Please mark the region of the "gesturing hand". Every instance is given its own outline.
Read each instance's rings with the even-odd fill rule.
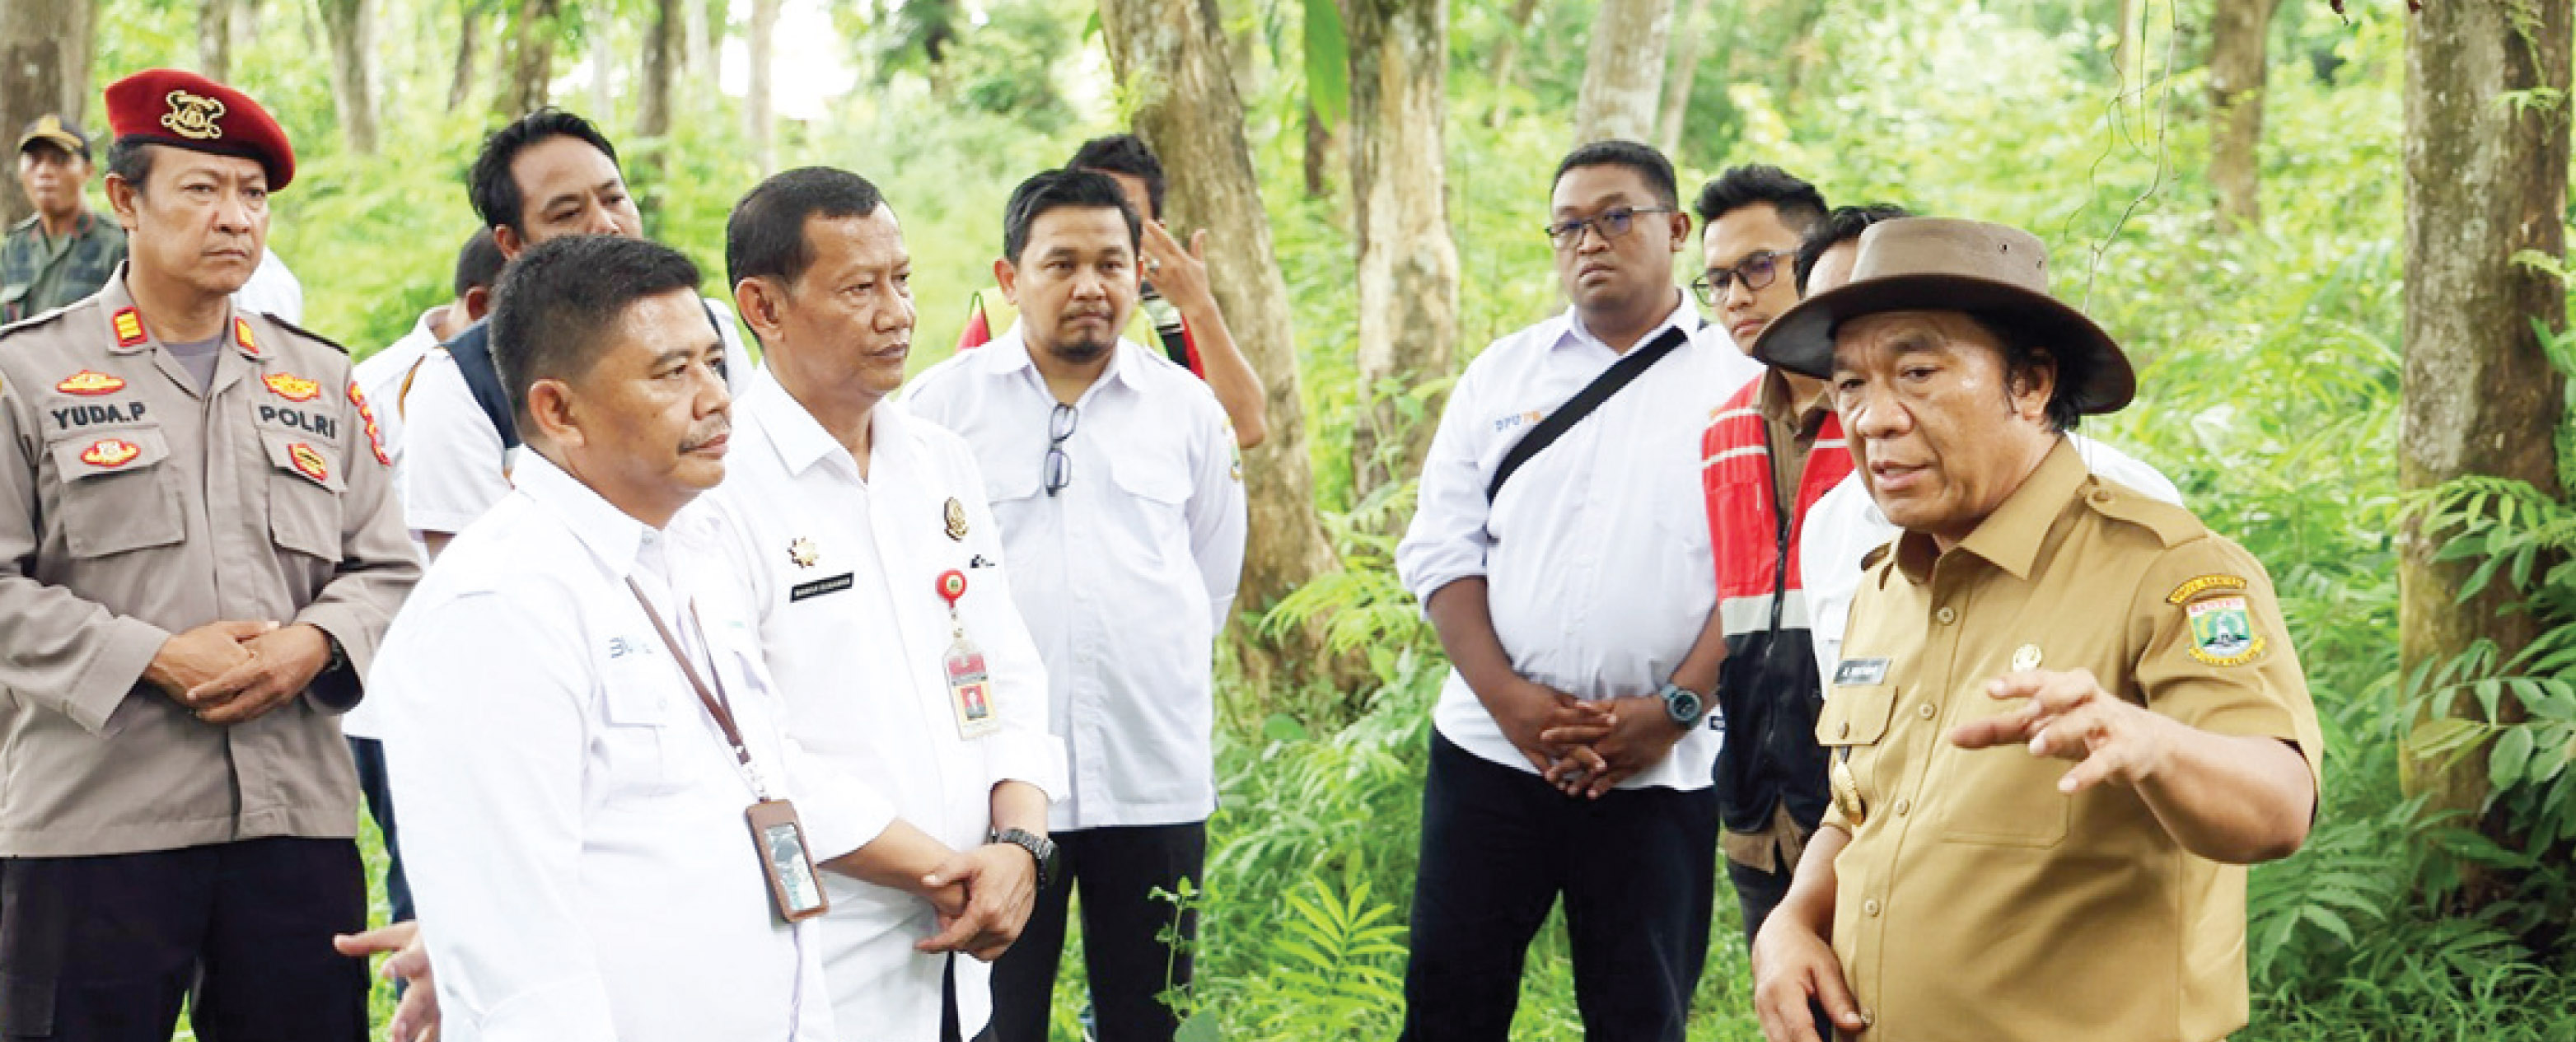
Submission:
[[[2020,709],[1962,724],[1949,732],[1949,741],[1965,749],[1982,749],[2010,742],[2025,743],[2032,754],[2079,761],[2058,783],[2059,790],[2070,795],[2108,780],[2132,787],[2156,774],[2169,759],[2177,722],[2109,694],[2088,670],[2067,672],[2020,671],[1987,682],[1987,693],[1997,700],[2029,699]]]
[[[963,909],[955,914],[940,912],[938,933],[916,944],[917,952],[963,951],[984,962],[994,961],[1017,939],[1033,909],[1036,885],[1036,862],[1027,850],[1014,844],[988,843],[957,854],[923,879],[926,886],[935,888],[962,884],[965,898]]]
[[[1177,308],[1213,301],[1204,255],[1208,232],[1204,228],[1194,233],[1186,250],[1161,221],[1146,221],[1142,230],[1142,251],[1146,264],[1146,279]]]

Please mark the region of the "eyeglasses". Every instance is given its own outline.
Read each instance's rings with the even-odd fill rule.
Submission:
[[[1618,207],[1589,218],[1572,218],[1549,224],[1543,229],[1556,248],[1571,249],[1580,244],[1585,229],[1589,228],[1597,232],[1605,242],[1627,235],[1633,228],[1636,217],[1641,214],[1678,212],[1673,207],[1650,207],[1640,208]]]
[[[1062,445],[1074,432],[1080,416],[1076,407],[1066,403],[1058,403],[1051,414],[1049,424],[1050,445],[1044,460],[1044,489],[1050,497],[1058,495],[1070,482],[1070,460]]]
[[[1734,281],[1741,280],[1748,290],[1758,291],[1773,285],[1779,273],[1781,253],[1765,250],[1750,254],[1732,268],[1712,267],[1690,286],[1702,303],[1716,307],[1726,295]]]

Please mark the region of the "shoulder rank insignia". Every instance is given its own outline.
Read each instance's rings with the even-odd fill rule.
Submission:
[[[116,438],[107,438],[92,444],[79,457],[83,463],[105,468],[122,467],[142,454],[141,447],[132,442]]]
[[[264,385],[273,393],[290,401],[299,402],[311,401],[319,395],[319,386],[316,381],[281,372],[269,374],[261,378]]]
[[[96,396],[110,394],[125,388],[126,382],[115,376],[84,369],[54,385],[57,391],[68,394],[87,396]]]
[[[365,432],[368,436],[372,452],[382,465],[391,466],[392,462],[384,446],[381,429],[369,403],[357,383],[353,380],[348,386],[347,397],[358,411]]]
[[[250,325],[245,318],[236,315],[234,326],[234,336],[236,344],[245,353],[257,358],[261,353]]]
[[[120,309],[114,314],[112,321],[118,347],[133,347],[144,343],[148,338],[136,307],[128,306]]]
[[[299,442],[289,445],[289,456],[295,470],[318,482],[328,481],[327,463],[320,453],[307,443]]]
[[[949,497],[945,503],[944,512],[945,532],[952,541],[963,541],[969,531],[967,515],[960,501],[954,497]]]

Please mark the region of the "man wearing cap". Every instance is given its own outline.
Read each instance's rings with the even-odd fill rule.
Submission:
[[[2091,474],[2064,434],[2081,415],[2114,412],[2133,399],[2136,379],[2121,349],[2083,314],[2047,296],[2044,247],[2029,233],[1995,224],[1915,218],[1882,222],[1864,233],[1851,283],[1811,297],[1772,322],[1754,348],[1763,362],[1829,381],[1853,456],[1878,507],[1904,534],[1870,560],[1816,732],[1829,760],[1830,806],[1789,891],[1754,944],[1757,1010],[1774,1042],[1815,1038],[1807,1002],[1820,1000],[1845,1038],[1920,1040],[2217,1040],[2248,1022],[2243,865],[2288,856],[2306,839],[2320,788],[2318,723],[2267,574],[2248,553],[2183,510]]]
[[[18,179],[36,213],[9,230],[5,243],[0,245],[0,322],[14,322],[83,299],[101,289],[126,253],[126,233],[115,221],[105,220],[88,210],[83,190],[92,171],[92,158],[87,138],[49,113],[28,126],[18,140]]]
[[[0,788],[0,1037],[166,1041],[185,998],[200,1037],[359,1041],[367,1031],[365,967],[331,952],[329,937],[365,923],[364,870],[354,841],[358,790],[336,717],[356,703],[378,638],[420,571],[400,523],[371,413],[338,346],[228,301],[257,264],[268,230],[267,196],[291,182],[295,158],[281,129],[249,96],[190,73],[154,69],[109,86],[108,197],[131,240],[131,256],[97,295],[0,334],[0,690]]]

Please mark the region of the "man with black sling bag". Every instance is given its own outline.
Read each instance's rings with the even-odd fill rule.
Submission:
[[[1565,902],[1578,1002],[1592,1037],[1680,1042],[1707,945],[1718,819],[1708,771],[1723,735],[1705,711],[1724,648],[1710,621],[1714,600],[1709,534],[1699,507],[1697,433],[1712,408],[1745,379],[1751,363],[1713,338],[1694,338],[1701,318],[1673,282],[1673,255],[1689,241],[1669,162],[1647,146],[1614,140],[1577,148],[1558,167],[1547,228],[1569,311],[1498,341],[1467,368],[1446,407],[1420,482],[1418,511],[1396,555],[1403,583],[1420,598],[1454,666],[1436,709],[1406,983],[1406,1040],[1507,1038],[1527,945],[1560,895]]]

